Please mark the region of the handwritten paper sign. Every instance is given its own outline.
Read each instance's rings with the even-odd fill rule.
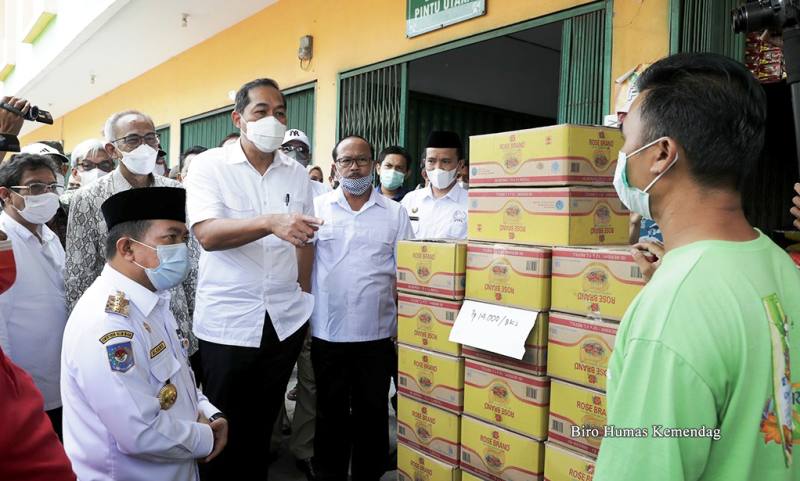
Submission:
[[[525,342],[534,326],[539,312],[484,303],[470,300],[465,300],[458,315],[449,337],[450,341],[514,358],[519,360],[523,357],[525,350]]]

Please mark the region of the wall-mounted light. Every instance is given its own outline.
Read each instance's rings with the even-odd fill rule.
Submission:
[[[313,36],[309,35],[306,35],[300,38],[298,53],[298,57],[301,62],[307,62],[311,60],[313,56]]]
[[[183,28],[187,28],[188,26],[188,19],[190,15],[187,13],[182,13],[181,16],[181,27]]]

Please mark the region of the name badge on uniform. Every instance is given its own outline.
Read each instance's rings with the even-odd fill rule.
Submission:
[[[109,363],[112,371],[126,372],[134,366],[134,356],[131,342],[127,341],[106,346]]]

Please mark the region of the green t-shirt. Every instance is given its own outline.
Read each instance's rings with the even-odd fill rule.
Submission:
[[[594,481],[659,480],[719,480],[800,481],[800,274],[788,256],[761,233],[759,238],[748,242],[701,241],[670,251],[649,283],[630,306],[620,325],[608,372],[608,427],[600,449]],[[773,362],[784,363],[781,339],[786,339],[792,369],[789,375],[793,388],[785,384],[784,403],[774,403]],[[794,419],[794,453],[785,455],[777,420],[775,404],[784,406]],[[781,308],[787,319],[780,330],[769,323],[780,316]],[[670,432],[671,428],[696,428],[692,431]],[[772,345],[776,345],[779,355],[774,360]],[[619,437],[607,436],[612,426]],[[785,325],[789,335],[779,335]],[[793,461],[789,469],[786,465],[787,459]]]

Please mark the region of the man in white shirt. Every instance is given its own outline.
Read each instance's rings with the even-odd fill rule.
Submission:
[[[467,216],[468,206],[467,191],[457,183],[457,173],[464,165],[464,150],[458,133],[446,131],[434,131],[430,135],[426,144],[424,159],[425,169],[429,182],[428,186],[408,193],[402,200],[402,204],[408,212],[416,239],[467,239]]]
[[[61,188],[57,183],[58,167],[52,160],[38,154],[17,154],[0,167],[0,198],[4,206],[0,219],[0,230],[6,232],[11,243],[16,264],[23,268],[17,269],[16,281],[11,288],[0,296],[0,320],[5,323],[0,333],[5,333],[2,348],[11,359],[30,374],[45,400],[44,408],[53,423],[55,431],[61,436],[61,396],[59,386],[61,341],[67,319],[63,274],[65,254],[58,237],[44,224],[54,216],[59,206],[58,196]]]
[[[268,455],[270,434],[281,405],[288,381],[304,340],[314,301],[310,293],[314,248],[309,243],[321,221],[313,217],[313,202],[308,178],[302,166],[279,150],[286,128],[286,100],[272,79],[257,79],[242,86],[237,94],[232,120],[242,133],[238,141],[200,154],[193,160],[185,183],[189,223],[203,249],[200,259],[193,332],[199,339],[205,394],[225,412],[231,425],[230,445],[224,454],[208,465],[206,480],[246,479],[257,473],[267,480],[263,459]]]
[[[185,222],[185,190],[171,186],[127,190],[114,195],[101,205],[108,232],[106,247],[107,264],[73,309],[64,334],[61,381],[64,397],[64,446],[79,480],[122,481],[197,481],[199,477],[196,460],[211,461],[226,446],[227,422],[222,414],[197,388],[188,357],[189,342],[181,334],[176,320],[170,311],[170,289],[183,281],[189,271],[188,232]]]
[[[341,188],[315,199],[315,213],[325,221],[318,232],[312,291],[316,300],[312,319],[312,357],[317,387],[317,418],[315,444],[315,463],[317,480],[347,480],[349,465],[354,480],[378,480],[385,471],[388,451],[388,394],[394,354],[392,337],[396,335],[395,275],[397,241],[412,237],[409,219],[401,205],[385,197],[372,188],[375,169],[372,147],[362,137],[350,136],[340,141],[333,153]]]

